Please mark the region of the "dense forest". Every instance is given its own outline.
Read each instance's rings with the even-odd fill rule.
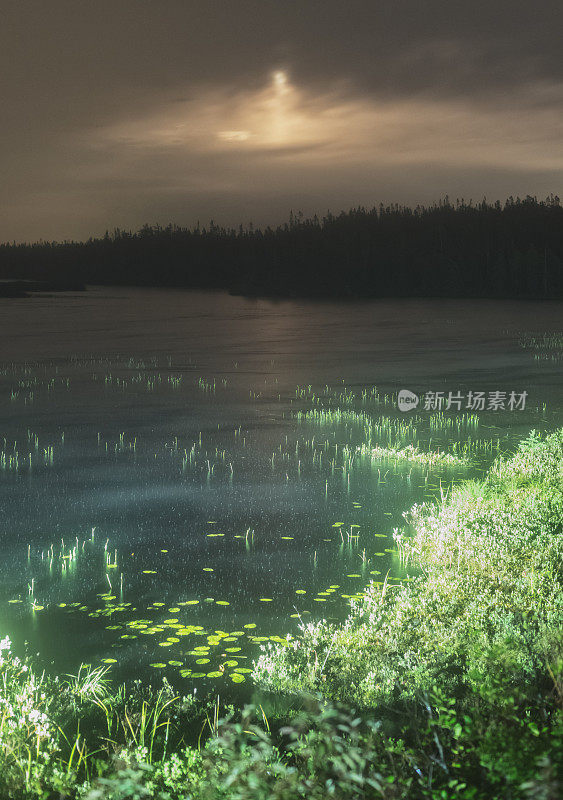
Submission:
[[[225,289],[233,293],[253,295],[352,297],[406,296],[563,298],[563,209],[556,195],[542,201],[530,196],[492,203],[450,202],[448,198],[430,207],[379,206],[370,210],[360,207],[345,212],[307,219],[300,212],[276,228],[255,229],[251,226],[227,229],[212,223],[190,229],[169,225],[165,227],[145,225],[135,233],[118,229],[84,242],[46,242],[0,245],[0,278],[55,281],[60,285],[107,284]]]

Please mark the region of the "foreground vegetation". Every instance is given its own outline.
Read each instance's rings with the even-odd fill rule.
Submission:
[[[341,627],[320,622],[302,626],[301,637],[290,647],[268,646],[255,666],[254,679],[268,693],[260,705],[234,710],[176,695],[166,681],[158,692],[137,685],[112,691],[105,669],[83,671],[72,679],[48,678],[11,654],[7,638],[0,645],[0,797],[15,798],[85,797],[89,800],[150,797],[162,800],[342,798],[507,798],[560,798],[563,761],[563,429],[544,439],[533,433],[510,460],[498,460],[483,481],[463,483],[437,505],[415,506],[406,516],[406,529],[394,532],[400,556],[419,567],[420,577],[400,585],[372,585],[362,599],[353,601],[349,617]]]

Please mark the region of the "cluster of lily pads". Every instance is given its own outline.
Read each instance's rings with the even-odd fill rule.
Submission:
[[[251,659],[256,653],[256,646],[262,647],[266,644],[288,645],[293,636],[260,635],[255,622],[240,623],[237,630],[210,630],[199,624],[193,613],[201,608],[213,606],[230,607],[232,601],[210,597],[194,597],[166,603],[156,599],[141,608],[138,600],[134,603],[125,599],[121,569],[121,558],[117,550],[110,547],[109,540],[98,539],[94,528],[90,537],[81,541],[77,537],[72,544],[61,542],[33,554],[29,545],[27,552],[28,569],[41,577],[56,578],[74,570],[82,557],[89,564],[101,560],[110,590],[97,593],[96,602],[61,601],[50,603],[36,598],[37,586],[42,584],[32,577],[27,593],[9,600],[9,604],[29,606],[31,613],[84,614],[94,620],[106,621],[106,647],[121,649],[129,644],[141,645],[142,660],[155,670],[174,670],[184,679],[227,678],[234,683],[243,683],[250,672]],[[360,581],[360,588],[347,591],[339,582],[318,589],[300,588],[295,590],[295,612],[288,616],[300,622],[314,611],[316,604],[352,602],[364,597],[363,585],[381,575],[381,570],[369,569],[365,552],[361,571],[345,573],[345,583]],[[358,538],[360,525],[354,523],[336,522],[332,526],[352,548]],[[117,654],[101,658],[104,665],[118,664],[121,659]],[[381,557],[394,551],[392,547],[370,555]],[[261,603],[273,603],[275,598],[263,596],[255,600]],[[158,569],[142,569],[140,574],[157,575]],[[213,527],[207,536],[223,536]],[[214,573],[213,567],[202,567],[205,573]],[[375,533],[374,537],[387,538],[384,533]],[[355,510],[361,508],[361,503],[353,502]],[[387,576],[386,581],[402,580]],[[165,558],[169,550],[161,549]],[[216,521],[209,521],[209,525],[216,525]],[[121,577],[116,586],[116,575]],[[295,537],[283,536],[289,541]],[[242,539],[246,534],[236,534]]]

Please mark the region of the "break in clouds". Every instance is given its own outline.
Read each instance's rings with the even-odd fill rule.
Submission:
[[[280,171],[291,182],[291,169],[330,169],[344,174],[347,166],[360,165],[370,168],[416,165],[500,168],[513,171],[559,170],[563,169],[563,85],[521,87],[517,97],[492,102],[475,99],[414,97],[393,99],[358,95],[352,85],[336,86],[317,93],[293,83],[287,71],[275,70],[265,79],[263,88],[248,91],[240,87],[219,88],[203,87],[195,90],[193,100],[158,106],[145,114],[116,122],[86,135],[83,143],[125,165],[125,175],[137,163],[161,157],[169,159],[172,184],[174,167],[184,159],[215,156],[229,164],[233,172],[237,172],[237,162],[245,169]],[[215,189],[227,188],[218,169],[215,174],[211,162],[201,178]],[[186,187],[191,185],[189,170],[184,177]]]

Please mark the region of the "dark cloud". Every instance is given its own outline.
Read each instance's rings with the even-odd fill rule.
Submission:
[[[190,223],[209,215],[229,223],[248,218],[275,220],[297,206],[307,211],[390,199],[414,202],[462,192],[473,195],[557,191],[561,178],[561,112],[563,61],[560,56],[560,2],[404,0],[334,2],[330,0],[198,0],[3,0],[0,33],[1,148],[0,239],[83,236],[115,223],[134,227],[149,219]],[[268,105],[267,88],[273,70],[287,74],[295,93],[291,112],[285,119]],[[418,184],[404,180],[406,166],[421,177]],[[376,120],[383,119],[392,135],[384,137]],[[481,175],[482,191],[474,182]],[[538,114],[537,130],[530,124]]]

